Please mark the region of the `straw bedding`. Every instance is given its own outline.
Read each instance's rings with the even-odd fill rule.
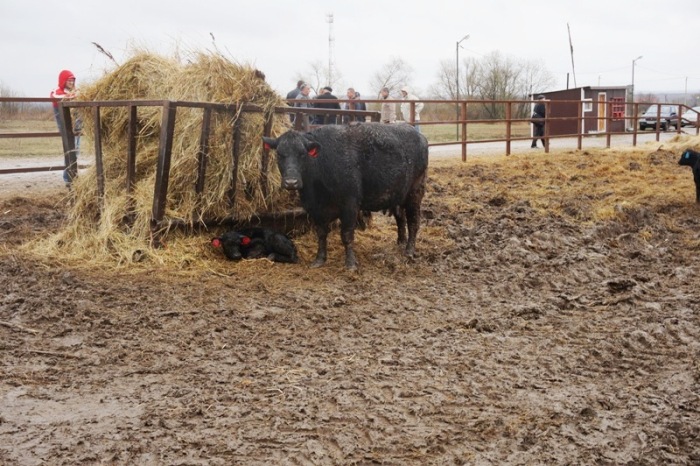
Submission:
[[[182,236],[170,226],[174,220],[196,227],[204,220],[232,217],[245,220],[264,213],[281,211],[296,206],[294,198],[280,187],[279,176],[273,160],[269,163],[267,195],[262,186],[262,149],[261,140],[266,115],[285,103],[265,81],[261,72],[249,66],[237,64],[217,53],[197,52],[186,58],[162,56],[139,50],[128,61],[86,88],[81,89],[80,100],[91,101],[122,100],[158,100],[211,102],[227,104],[250,103],[263,107],[264,113],[214,111],[212,121],[205,189],[200,199],[196,194],[197,162],[203,113],[201,109],[177,108],[164,232],[165,243]],[[70,196],[72,205],[65,228],[43,245],[46,254],[90,260],[106,260],[124,263],[164,254],[150,249],[151,231],[150,227],[163,107],[138,107],[137,124],[136,175],[134,193],[129,197],[125,190],[128,137],[128,109],[124,107],[102,107],[100,114],[105,186],[105,194],[102,208],[97,193],[95,165],[76,179]],[[230,206],[227,192],[231,187],[232,167],[233,124],[237,119],[241,125],[240,156],[234,206]],[[79,109],[84,125],[83,153],[89,153],[94,136],[94,119],[91,111]],[[272,134],[279,135],[289,127],[288,119],[282,114],[274,116]]]

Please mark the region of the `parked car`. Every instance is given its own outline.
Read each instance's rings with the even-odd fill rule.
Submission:
[[[648,128],[656,129],[657,123],[657,116],[659,116],[659,106],[660,108],[660,122],[659,126],[661,131],[667,131],[671,126],[678,128],[678,116],[677,114],[678,106],[653,104],[647,109],[639,120],[639,128],[642,132]]]
[[[698,126],[698,113],[700,113],[700,106],[690,109],[686,110],[681,116],[681,126]]]

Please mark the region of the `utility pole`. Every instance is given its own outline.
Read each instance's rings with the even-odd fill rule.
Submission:
[[[326,21],[329,25],[328,40],[329,45],[328,52],[328,81],[326,85],[331,86],[333,83],[333,70],[334,66],[333,59],[334,38],[333,34],[334,14],[330,13],[326,15]]]
[[[456,100],[459,101],[460,97],[459,85],[459,50],[461,42],[465,41],[465,40],[469,39],[470,35],[468,34],[463,37],[463,38],[456,42]],[[459,120],[460,109],[460,105],[458,101],[456,107],[456,119]],[[459,140],[459,121],[456,127],[456,139]]]
[[[640,55],[632,61],[632,81],[630,93],[630,101],[632,105],[632,109],[630,113],[634,113],[634,74],[636,61],[637,61],[644,58]],[[629,121],[631,122],[630,126],[636,125],[634,117],[636,115],[632,115],[633,118]],[[633,129],[635,128],[630,128]]]

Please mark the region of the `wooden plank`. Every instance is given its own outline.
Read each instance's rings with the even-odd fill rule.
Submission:
[[[156,247],[161,246],[160,235],[162,234],[161,227],[165,212],[167,196],[172,153],[173,138],[177,107],[167,100],[163,105],[160,137],[159,146],[159,154],[157,164],[151,222],[152,244]]]
[[[127,144],[127,155],[126,178],[126,190],[129,196],[132,194],[134,190],[136,167],[136,141],[138,129],[137,128],[137,105],[129,105],[128,108],[129,114],[127,135],[128,139]]]
[[[101,124],[100,107],[96,105],[93,109],[94,129],[94,138],[95,156],[98,196],[98,201],[100,205],[100,209],[104,211],[104,203],[105,185],[103,160],[102,141],[100,128]]]
[[[211,126],[212,107],[206,107],[203,112],[203,116],[200,139],[199,149],[197,155],[198,168],[195,189],[196,194],[199,196],[203,193],[205,182],[207,164],[209,152],[209,142]]]
[[[269,178],[270,150],[266,149],[263,144],[263,150],[261,160],[261,190],[264,197],[267,198],[269,191]],[[262,134],[266,137],[270,137],[271,135],[273,123],[273,114],[269,114],[268,118],[266,119]],[[260,141],[261,145],[262,141]]]
[[[233,208],[235,205],[235,200],[237,184],[237,177],[240,153],[241,123],[242,113],[240,113],[234,122],[233,129],[233,145],[232,152],[233,164],[230,188],[227,194],[229,205]]]
[[[73,131],[73,126],[70,108],[66,107],[63,102],[59,102],[59,119],[62,130],[62,139],[64,154],[64,162],[68,175],[68,182],[71,182],[77,175],[77,155],[75,149],[75,137]]]

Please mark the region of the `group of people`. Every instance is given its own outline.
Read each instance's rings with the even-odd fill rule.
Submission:
[[[329,86],[323,87],[314,99],[328,100],[328,102],[308,102],[310,99],[311,87],[302,80],[297,82],[297,87],[289,92],[286,97],[289,100],[295,100],[294,107],[301,108],[314,108],[336,110],[346,110],[363,111],[367,110],[365,102],[360,99],[360,93],[353,88],[348,88],[346,93],[347,101],[341,105],[338,98],[333,93],[333,89]],[[311,124],[318,125],[359,122],[366,121],[364,115],[343,115],[341,119],[339,115],[330,113],[320,114],[309,115],[301,121],[301,129],[307,132]],[[406,102],[401,104],[400,109],[404,121],[420,122],[420,114],[424,105],[415,95],[411,94],[409,87],[403,87],[401,91],[402,97]],[[381,104],[381,113],[380,122],[389,124],[398,122],[394,103],[387,102]],[[385,87],[379,92],[379,100],[391,100],[389,88]],[[413,119],[411,119],[411,100],[415,101],[413,113]],[[419,124],[414,124],[415,128],[420,131]],[[292,121],[295,115],[291,115]]]

